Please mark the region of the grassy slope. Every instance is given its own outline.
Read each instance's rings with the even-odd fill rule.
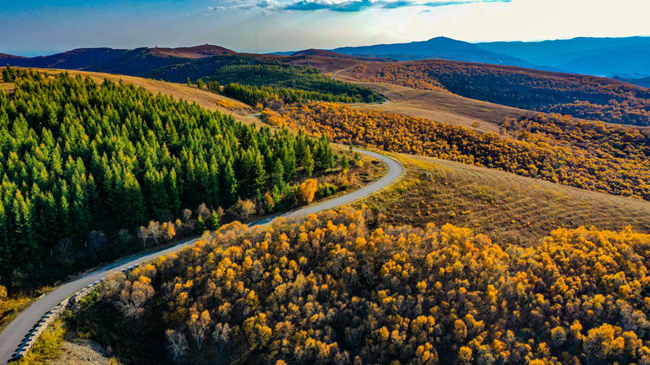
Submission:
[[[419,90],[394,84],[382,83],[363,82],[358,84],[365,86],[389,99],[391,103],[377,104],[359,104],[358,107],[366,109],[373,109],[396,113],[414,117],[419,117],[449,124],[463,126],[485,132],[498,132],[500,124],[507,118],[517,118],[528,115],[533,115],[537,113],[524,110],[476,100],[463,97],[453,94],[439,91]]]
[[[393,224],[409,224],[421,226],[431,223],[441,226],[446,223],[472,228],[495,238],[517,243],[527,243],[536,242],[557,227],[595,226],[600,229],[620,230],[628,225],[641,232],[650,232],[650,202],[583,190],[494,170],[431,158],[398,155],[408,171],[402,181],[385,192],[363,202],[383,213],[387,222]]]

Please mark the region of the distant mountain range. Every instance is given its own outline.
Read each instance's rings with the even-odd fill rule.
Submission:
[[[631,74],[650,76],[650,37],[604,38],[586,38],[582,37],[566,40],[557,40],[537,42],[502,42],[480,43],[476,45],[485,50],[518,58],[534,64],[557,68],[569,72],[601,76],[608,76],[612,77],[616,75]]]
[[[568,40],[557,40],[537,42],[494,42],[473,44],[444,37],[437,37],[427,41],[354,47],[344,47],[331,50],[334,52],[357,56],[390,58],[402,61],[428,59],[440,59],[516,66],[536,69],[612,77],[626,75],[636,75],[633,78],[622,76],[629,80],[650,76],[650,37],[606,38],[576,38]]]
[[[650,77],[636,78],[629,78],[617,76],[614,77],[614,79],[634,84],[638,85],[643,87],[650,88]]]
[[[470,43],[443,37],[437,37],[426,41],[353,47],[345,47],[328,50],[309,49],[297,52],[280,52],[268,55],[248,55],[257,57],[282,60],[297,65],[312,65],[329,72],[354,65],[355,60],[396,61],[407,61],[429,59],[438,59],[515,66],[533,69],[610,77],[648,87],[650,72],[650,37],[606,38],[580,38],[535,42],[504,42]],[[118,49],[104,48],[83,48],[47,56],[28,58],[0,53],[0,66],[8,64],[18,66],[75,69],[116,73],[138,76],[146,75],[159,68],[180,64],[207,57],[238,54],[234,51],[219,46],[204,45],[195,47]]]
[[[502,65],[509,65],[530,68],[544,68],[524,60],[504,54],[500,54],[484,49],[477,45],[444,37],[437,37],[426,41],[406,43],[371,45],[373,46],[350,47],[337,48],[332,50],[334,52],[349,55],[368,57],[376,57],[389,58],[401,61],[406,61],[428,59],[440,59],[458,61],[475,62]]]
[[[149,48],[145,47],[133,49],[91,48],[82,48],[46,56],[41,56],[30,58],[0,53],[0,67],[8,65],[24,67],[70,69],[88,71],[100,71],[110,73],[146,77],[156,77],[162,74],[168,74],[171,68],[184,69],[188,74],[182,78],[183,83],[188,76],[194,79],[201,77],[210,76],[211,71],[222,66],[223,58],[214,56],[230,56],[241,55],[269,61],[282,61],[297,66],[312,66],[324,71],[328,72],[350,67],[361,61],[394,61],[394,60],[374,57],[370,59],[327,51],[311,49],[293,53],[289,56],[258,54],[239,53],[223,47],[211,45],[174,48]]]

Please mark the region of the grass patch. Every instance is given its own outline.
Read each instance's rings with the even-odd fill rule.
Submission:
[[[18,365],[36,365],[47,364],[58,356],[61,350],[66,332],[62,318],[59,318],[48,326],[41,335],[32,348],[24,357],[15,363]]]
[[[362,201],[379,214],[386,223],[396,225],[408,224],[423,227],[430,223],[440,226],[449,223],[474,229],[477,233],[484,233],[496,240],[509,243],[526,244],[537,242],[557,227],[576,228],[580,226],[594,226],[599,229],[620,230],[629,224],[638,232],[650,232],[650,202],[584,190],[520,176],[500,171],[431,158],[396,155],[406,169],[405,178],[385,191]]]
[[[2,332],[8,325],[14,319],[25,309],[28,307],[42,295],[52,290],[54,288],[45,286],[33,291],[23,292],[18,292],[7,298],[0,299],[0,332]]]

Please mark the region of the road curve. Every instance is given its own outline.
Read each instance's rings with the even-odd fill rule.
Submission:
[[[108,265],[91,272],[63,285],[40,298],[15,318],[0,335],[0,364],[7,363],[26,334],[43,315],[66,298],[88,285],[104,277],[108,274],[156,258],[192,245],[198,239],[192,239],[177,244],[173,246],[153,252],[130,257]],[[250,223],[249,226],[266,225],[277,217],[296,218],[350,203],[367,196],[382,189],[398,179],[403,174],[403,168],[396,160],[381,154],[367,151],[355,150],[361,153],[382,160],[388,167],[388,173],[379,180],[351,193],[300,209]]]

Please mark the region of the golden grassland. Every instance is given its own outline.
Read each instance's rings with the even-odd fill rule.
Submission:
[[[440,226],[449,223],[459,226],[471,228],[496,240],[518,243],[537,242],[557,227],[575,228],[581,226],[594,227],[604,230],[620,230],[629,225],[639,232],[650,232],[650,202],[584,190],[495,170],[439,159],[395,154],[406,168],[406,175],[401,181],[384,192],[371,197],[362,202],[381,214],[386,223],[397,225],[407,224],[424,227],[430,222]]]
[[[353,107],[390,112],[408,116],[429,119],[449,124],[462,126],[483,132],[499,132],[499,126],[508,118],[519,118],[523,116],[530,116],[537,113],[524,110],[467,98],[447,92],[435,90],[419,90],[404,86],[385,83],[365,82],[359,82],[358,84],[368,88],[386,97],[391,102],[380,104],[355,104]]]

